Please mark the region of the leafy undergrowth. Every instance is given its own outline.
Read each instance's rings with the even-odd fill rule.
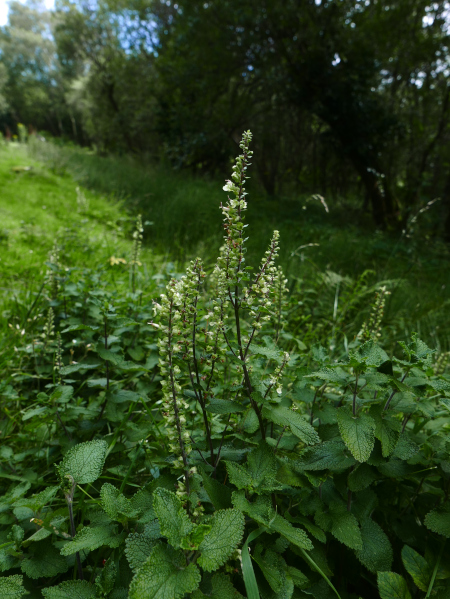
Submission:
[[[89,262],[69,260],[80,255],[69,238],[66,252],[53,243],[38,276],[41,292],[7,309],[10,326],[3,332],[0,437],[0,596],[10,598],[107,599],[241,599],[355,598],[408,599],[421,596],[445,599],[450,591],[450,548],[444,543],[450,535],[450,378],[447,354],[434,351],[414,333],[395,349],[383,347],[388,289],[362,278],[351,284],[327,272],[314,289],[298,287],[291,294],[282,269],[277,266],[278,235],[275,231],[258,268],[250,269],[245,261],[244,185],[250,154],[247,133],[224,200],[225,244],[211,269],[198,258],[189,264],[183,277],[170,265],[142,253],[143,224],[139,218],[121,247],[127,263],[112,261],[109,247],[97,247]],[[341,303],[334,301],[329,320],[316,307],[322,290],[339,286]],[[354,318],[365,304],[367,317],[362,325]]]

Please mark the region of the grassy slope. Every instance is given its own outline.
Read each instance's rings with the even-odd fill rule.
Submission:
[[[34,292],[39,288],[46,270],[45,262],[55,239],[63,249],[63,264],[70,267],[102,263],[109,274],[128,268],[124,265],[108,266],[110,256],[129,258],[133,213],[142,212],[144,219],[155,224],[146,227],[147,248],[153,247],[158,253],[184,260],[200,253],[211,264],[221,241],[221,215],[218,206],[224,198],[221,183],[169,172],[163,168],[143,167],[127,159],[100,157],[81,151],[41,144],[31,152],[37,159],[31,159],[25,148],[15,145],[0,148],[0,243],[2,248],[0,266],[3,293],[11,297],[11,291]],[[345,209],[336,209],[326,214],[320,204],[295,198],[268,201],[250,187],[248,217],[249,250],[248,261],[256,265],[275,227],[281,231],[281,260],[291,280],[301,279],[300,290],[313,289],[315,300],[332,317],[335,306],[340,306],[342,287],[336,288],[336,282],[319,283],[323,272],[328,270],[355,278],[368,268],[374,271],[368,281],[390,280],[393,291],[384,323],[393,330],[391,338],[403,338],[416,330],[435,346],[450,349],[448,262],[448,249],[437,243],[393,237],[349,224]],[[78,212],[76,185],[86,185],[84,192],[89,201],[89,209],[84,213]],[[155,259],[148,248],[141,257],[144,266]],[[31,172],[14,173],[11,167],[33,165]]]
[[[387,326],[397,330],[392,333],[393,338],[404,337],[416,330],[437,347],[450,350],[450,287],[448,275],[449,247],[421,233],[410,238],[374,231],[370,216],[362,214],[350,204],[330,205],[330,213],[326,213],[320,203],[297,197],[268,200],[250,182],[247,219],[249,236],[247,262],[257,265],[275,228],[281,231],[281,261],[291,281],[298,278],[304,281],[303,288],[308,288],[313,279],[319,303],[323,298],[331,317],[340,300],[340,291],[335,284],[318,285],[317,280],[327,270],[355,279],[368,269],[373,271],[368,280],[372,283],[388,280],[393,291],[385,313]],[[148,228],[147,242],[159,251],[182,260],[200,254],[208,262],[212,261],[221,242],[221,217],[219,206],[225,195],[220,180],[213,181],[167,170],[163,167],[141,164],[127,157],[101,157],[79,149],[62,148],[49,144],[38,144],[33,151],[56,172],[68,172],[80,183],[92,190],[123,200],[131,212],[142,212],[145,220],[153,221],[154,226]],[[419,226],[429,215],[419,217]]]

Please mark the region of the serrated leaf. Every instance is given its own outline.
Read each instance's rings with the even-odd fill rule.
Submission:
[[[175,599],[180,599],[188,593],[192,593],[199,585],[201,578],[200,573],[196,565],[191,563],[187,567],[184,554],[166,545],[158,545],[153,548],[149,557],[134,576],[129,589],[129,599]]]
[[[118,573],[118,569],[114,560],[113,555],[106,560],[106,562],[101,570],[100,574],[95,581],[95,585],[100,593],[106,598],[113,589]]]
[[[362,538],[360,529],[356,518],[351,512],[347,511],[346,507],[342,505],[338,505],[330,510],[331,522],[331,534],[338,540],[350,548],[356,550],[362,549]]]
[[[216,509],[226,509],[231,507],[231,489],[223,484],[207,475],[205,472],[202,472],[203,485],[211,501]]]
[[[413,549],[407,545],[405,545],[402,550],[401,555],[404,566],[407,571],[413,579],[417,587],[421,590],[427,592],[432,573],[432,569],[425,559]]]
[[[252,485],[253,480],[247,469],[243,466],[239,464],[233,462],[225,461],[226,466],[228,475],[230,482],[234,485],[239,489],[250,489]]]
[[[337,417],[340,434],[344,442],[352,454],[354,458],[360,462],[364,462],[368,460],[373,449],[375,440],[375,420],[366,414],[362,414],[358,416],[354,416],[349,408],[344,406],[337,410]]]
[[[393,453],[393,456],[398,458],[402,460],[408,460],[417,453],[418,453],[420,449],[418,445],[407,436],[406,432],[401,434]]]
[[[378,524],[369,518],[363,518],[361,522],[362,549],[355,553],[360,562],[370,571],[374,573],[385,571],[389,571],[392,566],[393,556],[393,552],[392,547],[387,536]]]
[[[358,348],[358,353],[365,362],[365,366],[377,368],[389,360],[389,357],[387,353],[373,341],[369,340]]]
[[[125,542],[125,554],[129,563],[130,567],[133,571],[137,570],[147,559],[160,536],[159,524],[158,526],[158,530],[154,531],[150,528],[146,527],[143,533],[131,533],[127,538]]]
[[[320,439],[317,432],[304,418],[301,414],[297,412],[282,406],[266,408],[263,411],[263,415],[274,423],[284,427],[288,427],[294,435],[307,445],[314,445],[320,443]]]
[[[131,500],[126,498],[118,489],[109,483],[106,483],[102,486],[100,494],[102,507],[112,520],[122,521],[127,518],[136,518],[138,514],[137,510],[133,508]]]
[[[206,571],[211,572],[222,566],[228,559],[239,545],[242,539],[245,524],[243,515],[238,509],[228,509],[215,512],[211,522],[211,529],[200,544],[199,548],[201,555],[198,561],[199,565]]]
[[[53,392],[50,398],[50,401],[54,401],[58,403],[65,403],[69,402],[72,397],[74,392],[74,388],[69,385],[64,386],[60,384]]]
[[[358,465],[349,475],[348,478],[348,485],[349,489],[353,492],[361,491],[367,488],[373,482],[379,478],[379,476],[375,469],[366,463]]]
[[[71,374],[85,370],[93,370],[98,368],[102,364],[98,363],[92,364],[80,363],[72,364],[61,368],[60,372],[62,376],[66,376]]]
[[[234,401],[212,398],[206,408],[206,410],[212,413],[217,414],[230,414],[244,411],[245,407]]]
[[[277,514],[270,522],[270,528],[274,530],[280,534],[291,543],[305,550],[311,550],[313,546],[305,531],[299,528],[293,526],[285,519],[281,516]]]
[[[76,534],[72,541],[68,542],[61,550],[61,554],[67,556],[83,550],[92,551],[102,546],[107,546],[113,548],[118,547],[123,540],[124,534],[118,534],[115,526],[109,525],[93,527],[86,527]]]
[[[286,563],[282,556],[270,550],[267,550],[263,557],[260,552],[255,552],[253,558],[259,566],[271,588],[275,592],[278,599],[291,599],[294,589],[294,583],[292,578],[288,571]]]
[[[27,593],[25,588],[23,588],[23,576],[19,575],[11,575],[13,576],[1,577],[0,580],[0,597],[3,599],[19,599]]]
[[[424,522],[427,527],[434,532],[444,536],[448,538],[450,537],[450,507],[443,507],[445,508],[440,508],[430,511],[426,516]]]
[[[307,375],[303,378],[318,378],[324,381],[337,384],[341,384],[346,381],[346,377],[336,372],[336,370],[326,367],[325,367],[317,371],[310,374],[311,375]]]
[[[346,446],[342,440],[339,438],[323,442],[317,446],[303,450],[301,454],[300,460],[294,463],[295,468],[299,470],[323,470],[327,469],[334,470],[344,470],[355,464],[355,459],[346,453]]]
[[[91,586],[87,581],[81,581],[66,581],[54,587],[48,588],[41,591],[45,599],[94,599],[96,595],[95,587]]]
[[[102,472],[108,447],[107,443],[102,440],[95,440],[79,444],[68,451],[58,468],[60,478],[63,480],[66,475],[71,475],[77,484],[85,484],[95,482]]]
[[[47,542],[43,543],[41,542],[33,547],[33,553],[25,558],[21,564],[21,569],[29,578],[36,579],[43,577],[52,577],[58,574],[65,573],[68,569],[68,565],[67,561],[53,545]]]
[[[195,526],[190,520],[180,500],[175,493],[163,488],[157,488],[154,493],[153,507],[160,524],[161,534],[166,537],[171,545],[176,548],[180,547],[183,539],[188,536]]]
[[[403,577],[393,572],[379,572],[377,578],[378,588],[381,599],[412,599],[408,589],[407,584]]]

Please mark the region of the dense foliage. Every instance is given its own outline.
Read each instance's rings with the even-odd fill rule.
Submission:
[[[0,30],[0,126],[16,134],[18,123],[95,146],[99,151],[129,152],[167,160],[175,166],[225,174],[243,128],[250,127],[256,134],[256,169],[260,183],[271,197],[284,193],[319,193],[335,200],[344,195],[357,195],[363,208],[371,210],[376,226],[400,227],[423,206],[437,197],[433,232],[450,236],[448,41],[448,3],[420,0],[360,1],[222,0],[181,0],[77,1],[60,0],[51,15],[36,3],[11,2],[9,24]]]
[[[251,157],[249,133],[244,134],[231,179],[224,187],[229,199],[222,205],[225,239],[213,271],[208,274],[199,258],[191,263],[182,277],[170,264],[153,272],[151,285],[141,289],[141,249],[143,225],[138,217],[129,260],[117,259],[127,272],[126,278],[111,280],[104,267],[66,268],[63,249],[55,245],[47,261],[44,287],[24,313],[11,311],[11,358],[0,387],[2,406],[1,434],[0,589],[2,596],[20,598],[28,590],[31,597],[62,598],[227,598],[357,597],[389,599],[421,596],[445,598],[449,591],[449,549],[444,542],[450,535],[449,488],[450,379],[445,353],[438,356],[415,335],[401,345],[401,353],[387,353],[381,346],[386,288],[380,286],[365,324],[343,351],[320,345],[324,330],[291,318],[292,303],[281,268],[276,265],[279,235],[275,231],[259,267],[252,270],[246,261],[245,182]]]

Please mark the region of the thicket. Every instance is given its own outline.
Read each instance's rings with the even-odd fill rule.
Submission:
[[[294,308],[298,300],[290,294],[282,269],[276,263],[279,235],[276,230],[258,267],[253,268],[246,262],[245,183],[252,155],[248,131],[225,189],[228,199],[222,206],[224,242],[213,269],[194,259],[181,276],[169,264],[152,272],[144,289],[140,258],[143,230],[142,219],[137,218],[131,255],[121,263],[126,274],[112,279],[101,265],[75,269],[64,263],[64,249],[56,244],[47,261],[45,281],[31,304],[10,305],[10,342],[0,390],[1,404],[0,594],[4,597],[91,598],[129,599],[203,597],[218,599],[316,597],[446,598],[449,592],[450,478],[448,431],[450,422],[450,378],[446,353],[437,354],[414,334],[394,352],[381,346],[387,289],[380,285],[365,323],[344,343],[330,344],[330,331]],[[349,308],[331,334],[337,337],[355,316]]]

